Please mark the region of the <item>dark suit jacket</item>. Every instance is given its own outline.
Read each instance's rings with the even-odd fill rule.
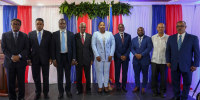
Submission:
[[[89,66],[90,66],[91,61],[95,60],[94,59],[94,57],[91,45],[92,37],[93,36],[87,33],[86,34],[85,40],[84,42],[84,46],[82,43],[81,36],[80,38],[80,33],[78,33],[76,34],[75,35],[76,51],[76,60],[78,61],[78,65],[82,66],[83,64]]]
[[[52,36],[51,32],[44,30],[43,29],[43,33],[40,45],[39,46],[37,35],[36,29],[35,31],[33,31],[28,34],[29,42],[29,59],[31,59],[32,64],[39,64],[41,62],[42,65],[49,65],[49,60],[51,57],[51,40]]]
[[[58,64],[60,63],[60,54],[61,50],[60,35],[60,30],[59,30],[55,32],[54,31],[52,38],[52,60],[55,60],[55,58]],[[68,54],[68,58],[70,65],[72,60],[72,59],[76,59],[76,52],[75,43],[74,34],[72,32],[68,31],[67,32],[67,42]]]
[[[119,33],[118,33],[114,35],[115,39],[115,43],[116,47],[115,45],[115,51],[114,58],[115,60],[120,59],[121,59],[122,54],[123,55],[127,57],[126,58],[129,62],[130,58],[129,57],[131,46],[131,36],[129,34],[125,33],[124,34],[124,43],[122,43],[121,37]]]
[[[134,58],[133,59],[133,64],[138,64],[138,62],[139,62],[144,66],[149,65],[150,63],[150,53],[152,49],[153,46],[151,38],[145,35],[144,35],[141,45],[141,47],[139,47],[138,36],[132,39],[131,53],[132,51],[133,55],[136,55],[135,54],[135,53],[143,55],[141,56],[143,57],[139,60],[134,56]]]
[[[199,47],[199,42],[198,37],[190,34],[186,33],[180,49],[179,51],[178,49],[177,36],[178,34],[173,35],[169,37],[167,44],[166,53],[166,59],[167,63],[171,63],[171,70],[174,71],[177,69],[178,63],[180,68],[180,69],[182,72],[186,72],[190,71],[190,67],[193,66],[198,67],[199,65],[199,52],[200,54]]]
[[[12,55],[19,55],[19,54],[21,55],[20,62],[19,62],[21,66],[21,67],[25,67],[27,65],[27,61],[25,60],[27,60],[28,50],[28,38],[26,34],[22,32],[19,31],[17,42],[17,43],[16,45],[14,40],[13,33],[12,31],[8,31],[10,32],[3,33],[2,37],[2,41],[1,44],[2,50],[5,55],[4,64],[4,66],[8,68],[11,67],[12,67],[12,61],[11,59]]]

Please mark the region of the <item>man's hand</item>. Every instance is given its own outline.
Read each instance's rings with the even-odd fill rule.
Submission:
[[[113,61],[112,60],[112,56],[109,56],[108,59],[109,62]]]
[[[57,61],[55,60],[53,60],[53,64],[56,68],[57,66]]]
[[[93,62],[92,60],[90,65],[94,64],[93,63]]]
[[[11,59],[13,62],[17,62],[21,60],[20,59],[19,55],[13,55],[11,58]]]
[[[71,66],[76,65],[78,64],[76,60],[72,60],[71,65]]]
[[[135,56],[139,61],[142,57],[142,55],[140,54],[135,54]]]
[[[27,63],[30,67],[32,65],[31,60],[27,60]]]
[[[191,72],[193,72],[198,68],[194,66],[191,66],[190,70],[191,68]]]
[[[52,63],[52,59],[49,59],[49,65],[53,64]]]
[[[101,57],[99,56],[95,58],[97,59],[96,60],[99,62],[101,61]]]
[[[122,55],[121,58],[122,61],[125,61],[126,60],[126,56]]]
[[[171,63],[167,63],[167,67],[170,68],[171,68]]]

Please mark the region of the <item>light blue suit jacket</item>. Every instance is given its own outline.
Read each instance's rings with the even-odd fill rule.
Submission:
[[[105,49],[104,47],[102,35],[99,31],[95,32],[94,31],[92,38],[92,47],[95,58],[96,61],[96,57],[100,56],[101,57],[101,61],[108,61],[108,56],[114,56],[115,48],[115,41],[114,37],[111,32],[105,31],[104,36],[105,34]]]

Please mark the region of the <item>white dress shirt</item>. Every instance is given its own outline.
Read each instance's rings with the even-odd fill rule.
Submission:
[[[169,36],[165,34],[161,37],[160,38],[159,34],[156,34],[152,36],[153,50],[153,52],[151,62],[158,64],[166,64],[166,60],[165,56],[167,41]]]
[[[177,42],[178,44],[179,36],[182,35],[181,39],[182,37],[182,43],[184,39],[186,33],[182,33],[184,34],[178,34],[177,37]]]
[[[39,32],[41,32],[41,39],[42,41],[43,31],[44,30],[39,31],[37,30],[36,29],[37,36],[38,38]]]
[[[84,31],[83,36],[85,42],[86,33]],[[80,38],[82,38],[82,33],[80,33]]]
[[[60,52],[63,53],[67,53],[68,52],[67,41],[67,34],[66,30],[62,30],[60,30],[60,43],[62,43],[62,32],[64,31],[65,33],[64,37],[65,35],[65,41],[66,51],[64,52]]]

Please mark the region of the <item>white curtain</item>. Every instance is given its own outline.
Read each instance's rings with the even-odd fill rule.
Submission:
[[[191,26],[192,30],[191,33],[197,36],[198,36],[198,37],[200,41],[200,24],[199,20],[200,16],[200,5],[199,5],[195,7],[194,17],[192,23],[192,28]],[[194,90],[197,84],[200,79],[200,68],[196,68],[198,69],[193,73],[192,85],[191,85]],[[196,93],[200,92],[200,85],[199,88],[198,88]]]
[[[32,10],[32,28],[33,30],[37,29],[35,27],[35,20],[38,18],[43,18],[44,22],[44,29],[49,31],[52,32],[59,30],[58,23],[58,22],[60,18],[63,18],[63,14],[59,14],[59,7],[57,6],[40,7],[34,7],[33,5]],[[49,76],[49,82],[50,84],[55,83],[57,83],[57,72],[56,68],[52,65],[50,65]],[[32,76],[31,66],[30,66],[28,74],[28,81],[29,83],[33,83],[34,82]],[[42,77],[41,78],[42,80]]]
[[[182,5],[183,19],[183,21],[185,21],[187,25],[186,31],[190,34],[194,34],[194,35],[198,36],[199,40],[200,38],[200,25],[199,21],[200,15],[200,6],[190,5]],[[193,73],[191,88],[194,90],[197,84],[200,79],[200,68],[196,68],[198,69],[194,72]],[[200,85],[199,88],[198,88],[196,93],[200,92]],[[190,95],[194,94],[193,93],[192,91]]]
[[[135,6],[134,4],[133,9],[131,9],[131,15],[129,16],[122,16],[124,27],[125,25],[125,32],[126,32],[131,35],[132,39],[133,38],[137,36],[137,31],[138,27],[143,27],[145,31],[145,33],[147,36],[151,36],[152,34],[152,30],[151,32],[152,26],[152,7],[151,5],[145,6],[147,5],[141,6]],[[136,81],[134,79],[134,73],[133,69],[132,60],[133,56],[132,53],[131,53],[129,65],[128,72],[127,80],[128,82],[132,82]],[[142,78],[141,76],[141,80],[142,82]]]
[[[0,6],[0,39],[1,41],[3,30],[3,6]]]

